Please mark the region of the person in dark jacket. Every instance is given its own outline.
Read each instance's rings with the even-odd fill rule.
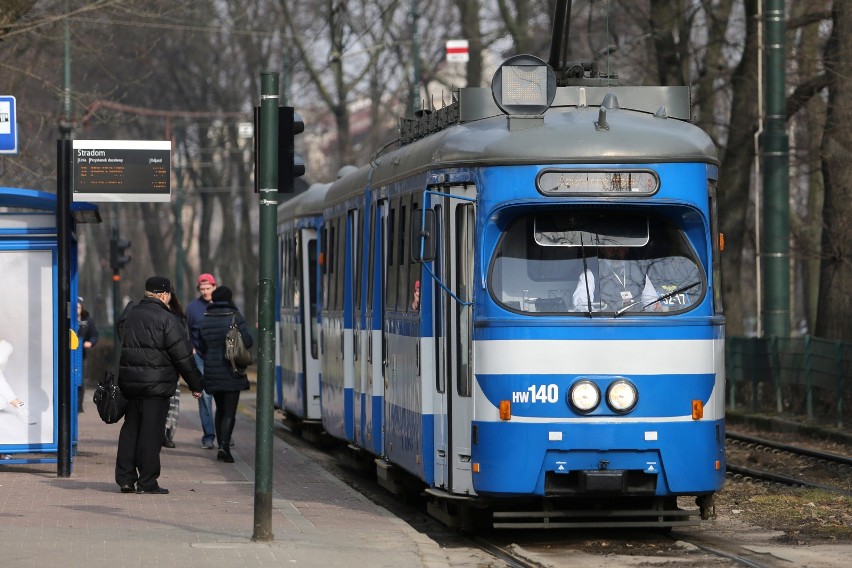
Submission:
[[[177,388],[179,374],[189,386],[195,399],[201,395],[201,374],[194,361],[191,344],[184,325],[169,310],[168,305],[172,290],[170,281],[166,277],[154,276],[146,281],[144,299],[124,311],[118,321],[118,332],[121,343],[119,371],[119,386],[128,403],[118,442],[115,471],[115,479],[123,493],[156,494],[167,494],[168,490],[159,486],[161,444],[170,400]]]
[[[204,363],[203,387],[205,391],[213,396],[216,408],[214,421],[217,441],[219,448],[217,458],[228,463],[234,462],[230,449],[230,444],[241,390],[249,390],[249,382],[244,368],[234,368],[225,355],[225,338],[233,320],[238,327],[246,347],[252,347],[253,340],[247,329],[245,319],[233,303],[231,289],[222,285],[213,291],[212,300],[200,325],[200,349]]]
[[[77,316],[78,326],[77,333],[79,341],[83,348],[82,354],[81,373],[81,381],[78,387],[78,413],[83,413],[83,402],[85,394],[85,364],[88,351],[94,347],[98,341],[99,337],[98,330],[94,320],[84,306],[84,299],[78,296],[77,309]]]

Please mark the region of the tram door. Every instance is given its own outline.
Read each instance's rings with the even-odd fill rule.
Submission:
[[[364,436],[366,444],[377,455],[383,455],[383,421],[382,417],[384,392],[383,339],[384,328],[383,317],[384,279],[384,268],[386,264],[384,242],[384,236],[386,229],[388,206],[387,201],[370,204],[370,228],[367,267],[367,296],[365,327],[366,383],[365,390],[368,394],[365,411]]]
[[[352,265],[350,278],[352,283],[351,289],[352,293],[348,318],[352,324],[345,327],[351,330],[352,337],[351,356],[353,363],[354,382],[353,395],[354,440],[357,446],[363,447],[365,443],[366,418],[370,395],[367,389],[365,358],[362,346],[361,290],[363,238],[363,222],[361,212],[353,209],[349,214],[350,236],[349,247],[352,260]]]
[[[471,422],[473,414],[472,316],[475,207],[470,201],[444,197],[433,198],[437,223],[436,266],[441,281],[454,294],[454,298],[439,286],[434,286],[436,358],[436,379],[439,400],[435,418],[437,463],[443,471],[436,471],[436,483],[452,493],[472,493],[471,452]],[[475,188],[466,186],[457,186],[445,192],[471,199],[475,197]]]
[[[313,379],[319,376],[320,363],[318,349],[317,298],[316,274],[317,266],[317,232],[315,228],[301,229],[301,237],[297,243],[300,248],[298,275],[301,291],[301,305],[296,308],[300,310],[301,337],[297,336],[295,344],[296,356],[302,365],[304,386],[305,419],[321,420],[319,381]]]

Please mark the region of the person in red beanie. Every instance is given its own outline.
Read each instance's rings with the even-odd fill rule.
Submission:
[[[193,346],[195,361],[200,371],[204,373],[204,362],[200,352],[200,323],[204,319],[208,305],[212,303],[212,295],[216,287],[216,281],[213,275],[208,273],[203,273],[197,277],[197,289],[200,295],[186,306],[186,318],[190,333],[190,338]],[[213,397],[204,391],[198,400],[199,414],[203,432],[201,443],[202,448],[213,449],[216,438],[213,408]]]

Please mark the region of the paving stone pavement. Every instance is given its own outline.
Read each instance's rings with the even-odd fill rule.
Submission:
[[[56,464],[0,464],[0,535],[2,566],[23,568],[61,565],[68,568],[182,567],[229,568],[269,566],[340,567],[348,566],[393,567],[403,566],[435,568],[455,564],[435,541],[380,508],[338,480],[284,441],[273,436],[273,505],[272,522],[273,542],[254,542],[255,423],[238,414],[235,432],[234,465],[215,460],[217,452],[200,448],[201,433],[196,403],[188,394],[183,397],[175,449],[163,448],[160,484],[171,492],[167,495],[122,494],[114,481],[114,460],[120,424],[108,425],[101,422],[90,399],[79,419],[79,442],[69,478],[58,478]]]

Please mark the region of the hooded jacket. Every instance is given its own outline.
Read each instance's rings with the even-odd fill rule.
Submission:
[[[204,316],[199,325],[200,350],[204,361],[204,373],[203,382],[205,392],[212,394],[222,392],[230,392],[248,390],[250,386],[244,369],[239,368],[235,373],[230,363],[225,356],[225,338],[231,323],[231,316],[235,315],[235,322],[243,339],[245,346],[249,349],[253,344],[253,338],[248,332],[245,319],[232,302],[218,301],[210,303]]]
[[[118,322],[118,332],[121,339],[121,350],[119,370],[119,385],[123,394],[129,398],[147,398],[151,397],[168,398],[174,395],[177,387],[178,375],[182,376],[193,392],[202,391],[201,374],[195,363],[190,342],[184,326],[179,318],[172,314],[164,303],[155,298],[145,297],[137,304],[124,311]]]

